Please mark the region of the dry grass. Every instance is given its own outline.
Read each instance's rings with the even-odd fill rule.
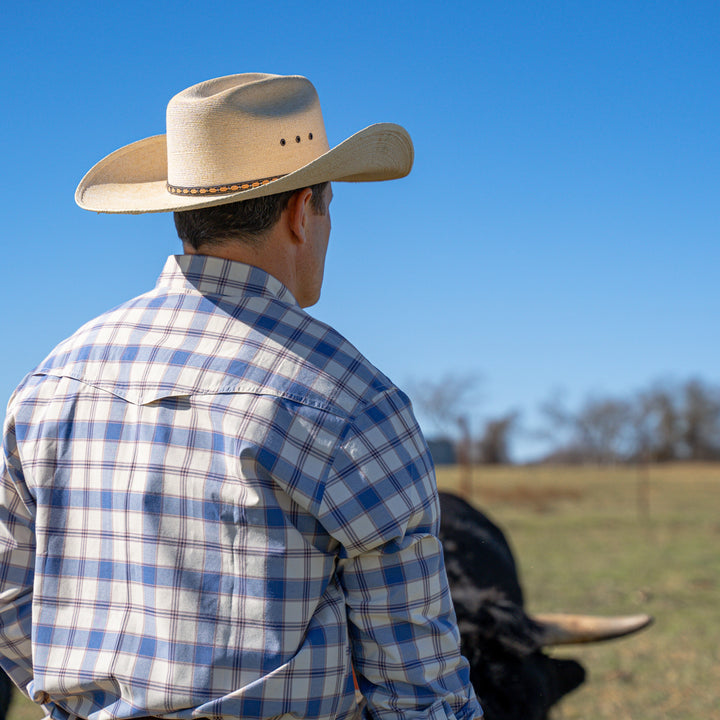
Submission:
[[[634,468],[503,467],[475,469],[471,500],[487,511],[508,530],[518,558],[531,612],[559,610],[605,614],[648,612],[656,618],[655,626],[637,636],[601,645],[578,647],[561,653],[580,659],[589,671],[589,681],[558,708],[555,717],[561,720],[720,720],[720,499],[720,465],[683,465],[652,466],[646,475]],[[10,720],[34,720],[42,715],[34,705],[17,698],[9,716]],[[461,478],[456,467],[438,471],[438,484],[442,489],[457,490]]]

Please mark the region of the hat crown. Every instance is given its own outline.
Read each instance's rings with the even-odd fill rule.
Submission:
[[[168,185],[180,188],[210,188],[256,182],[285,175],[299,169],[327,152],[329,148],[318,97],[313,85],[304,77],[251,73],[222,77],[197,84],[181,92],[171,99],[167,109]]]

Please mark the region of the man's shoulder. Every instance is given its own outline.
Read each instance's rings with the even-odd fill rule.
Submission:
[[[105,329],[112,328],[113,320],[123,315],[126,308],[143,301],[146,295],[151,295],[152,291],[127,301],[85,322],[70,335],[59,342],[33,369],[29,371],[17,386],[11,397],[11,403],[16,402],[26,396],[36,394],[47,376],[66,376],[76,370],[80,361],[90,355],[90,347],[101,343],[99,335]]]
[[[113,330],[126,314],[128,309],[145,303],[147,298],[152,297],[153,291],[144,294],[131,299],[120,305],[106,311],[84,323],[71,334],[59,342],[31,372],[25,378],[24,383],[34,376],[42,375],[55,368],[60,368],[81,358],[88,355],[91,346],[105,344],[110,345],[111,341],[107,334]]]
[[[296,307],[287,307],[287,314],[268,337],[269,344],[280,343],[280,357],[286,358],[297,368],[299,380],[312,388],[314,394],[327,401],[339,413],[350,415],[360,412],[380,394],[397,389],[392,381],[365,356],[360,350],[335,328]]]

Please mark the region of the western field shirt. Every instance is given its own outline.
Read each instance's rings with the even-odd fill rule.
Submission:
[[[155,289],[91,321],[58,347],[17,389],[9,403],[0,458],[0,651],[2,666],[19,686],[58,720],[160,716],[170,718],[348,718],[357,714],[351,667],[367,700],[364,712],[375,718],[471,718],[480,714],[460,647],[437,531],[439,512],[433,466],[407,397],[340,335],[302,310],[286,287],[259,268],[211,257],[171,256]]]

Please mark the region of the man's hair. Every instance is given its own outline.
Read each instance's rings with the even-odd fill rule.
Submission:
[[[273,226],[287,207],[291,197],[301,189],[290,191],[232,203],[186,211],[174,212],[174,219],[177,232],[181,240],[197,250],[204,245],[218,245],[230,240],[237,240],[250,244],[258,244],[263,233]],[[312,185],[311,207],[315,214],[325,215],[327,211],[324,195],[328,182]]]

